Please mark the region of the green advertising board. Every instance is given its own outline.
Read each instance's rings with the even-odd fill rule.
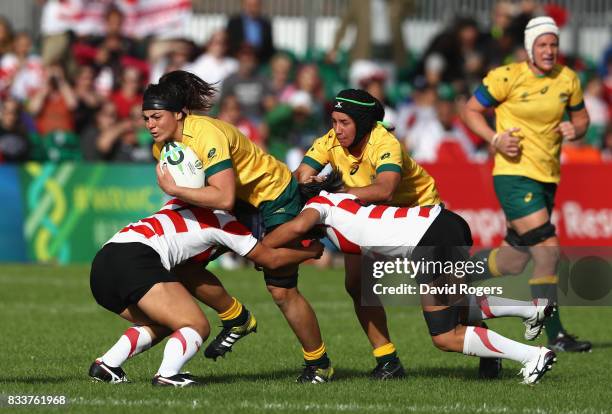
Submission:
[[[166,197],[157,185],[154,165],[89,164],[69,163],[53,164],[27,163],[20,168],[23,202],[25,213],[24,233],[30,260],[40,262],[52,262],[61,264],[90,262],[97,251],[109,238],[128,223],[147,216],[158,210]]]

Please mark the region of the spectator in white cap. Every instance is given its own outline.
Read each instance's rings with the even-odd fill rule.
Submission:
[[[585,133],[589,124],[589,116],[585,108],[580,82],[575,72],[568,67],[557,63],[559,48],[559,28],[550,16],[531,18],[525,29],[524,43],[529,61],[501,66],[489,72],[466,105],[463,114],[467,125],[477,134],[491,143],[496,153],[493,177],[496,194],[506,217],[507,233],[501,248],[479,252],[489,263],[487,277],[521,273],[532,258],[534,263],[530,281],[532,298],[547,298],[550,303],[557,303],[558,271],[561,253],[555,227],[550,220],[556,191],[560,178],[560,155],[562,142],[579,140]],[[548,346],[556,352],[563,351],[583,352],[591,350],[591,342],[579,340],[564,330],[557,307],[545,322]],[[495,108],[495,130],[487,124],[484,113],[490,107]],[[569,120],[563,120],[566,113]]]

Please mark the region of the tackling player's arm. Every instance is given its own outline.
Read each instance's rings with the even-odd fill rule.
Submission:
[[[287,245],[292,242],[299,239],[308,233],[320,220],[320,214],[316,209],[308,208],[304,210],[296,217],[290,221],[279,226],[270,233],[264,237],[262,243],[269,247],[274,248]]]
[[[262,267],[274,270],[291,265],[294,265],[310,259],[317,259],[321,257],[324,249],[323,245],[317,241],[312,241],[302,248],[271,248],[262,243],[258,243],[246,256],[246,257]]]
[[[189,188],[177,186],[171,174],[165,174],[158,163],[156,170],[158,183],[160,187],[166,194],[180,199],[190,204],[201,207],[214,209],[229,210],[233,209],[235,201],[236,187],[234,169],[230,167],[218,172],[211,176],[207,177],[207,185],[199,189]]]

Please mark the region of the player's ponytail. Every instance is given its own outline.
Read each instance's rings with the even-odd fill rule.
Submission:
[[[341,172],[337,169],[334,169],[331,173],[326,176],[323,181],[314,181],[307,183],[303,183],[299,185],[300,195],[304,203],[313,197],[317,196],[322,191],[326,191],[330,193],[338,192],[343,189],[344,185]]]
[[[174,112],[180,112],[185,111],[188,113],[195,111],[204,112],[210,109],[213,103],[211,98],[216,94],[216,89],[210,84],[193,74],[185,71],[178,70],[167,73],[161,77],[158,84],[149,84],[145,90],[143,98],[143,110],[156,109],[168,110]]]

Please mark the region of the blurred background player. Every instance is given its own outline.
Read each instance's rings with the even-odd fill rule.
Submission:
[[[514,63],[494,69],[485,78],[465,107],[464,116],[467,125],[480,136],[490,142],[496,151],[493,178],[496,195],[505,214],[508,230],[501,248],[479,253],[482,258],[487,257],[491,275],[521,273],[531,258],[535,261],[530,284],[533,297],[547,297],[552,303],[557,301],[558,268],[561,253],[555,227],[551,222],[555,194],[560,178],[560,149],[563,141],[573,141],[581,138],[589,126],[589,117],[584,105],[582,91],[576,73],[566,66],[557,63],[559,47],[559,29],[552,18],[544,16],[530,20],[525,30],[525,45],[529,58],[527,62]],[[558,311],[545,323],[549,346],[557,351],[583,352],[591,350],[591,342],[578,340],[564,330]],[[487,109],[495,107],[496,123],[495,130],[490,128],[483,114]],[[570,116],[568,121],[563,120],[565,112]]]

